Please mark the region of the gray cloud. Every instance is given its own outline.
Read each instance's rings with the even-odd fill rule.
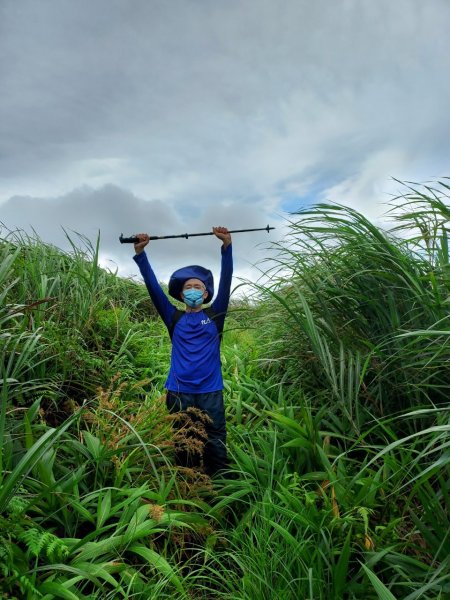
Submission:
[[[126,206],[145,223],[156,213],[160,225],[203,227],[216,216],[239,229],[236,217],[252,227],[258,214],[263,226],[283,211],[323,197],[345,202],[376,215],[391,188],[390,176],[417,181],[447,174],[450,151],[449,99],[450,5],[446,0],[376,0],[307,1],[303,0],[232,0],[222,3],[199,0],[136,0],[132,3],[121,0],[3,0],[0,6],[0,76],[3,91],[0,100],[0,218],[18,226],[25,210],[44,231],[43,214],[56,230],[62,223],[69,229],[83,228],[90,237],[99,227],[112,257],[121,260],[108,231],[136,227],[127,217]],[[183,252],[202,253],[211,240],[184,245]],[[172,249],[160,251],[163,268],[168,272]],[[90,221],[80,215],[98,216]]]
[[[134,253],[132,244],[120,244],[119,239],[120,232],[127,236],[146,231],[151,235],[178,235],[186,233],[209,232],[213,225],[223,225],[233,229],[256,227],[265,227],[270,216],[263,206],[260,212],[253,207],[233,202],[181,215],[166,203],[157,200],[145,201],[116,186],[110,185],[97,189],[84,187],[58,198],[13,197],[1,206],[1,219],[0,236],[34,234],[44,241],[70,252],[71,246],[67,236],[77,245],[84,246],[83,236],[94,246],[100,234],[100,259],[102,266],[119,272],[122,276],[138,275],[138,271],[132,259]],[[172,271],[185,264],[203,264],[212,269],[218,276],[220,264],[220,243],[214,236],[197,238],[151,241],[148,251],[158,277],[167,282]],[[264,258],[265,254],[259,244],[277,239],[283,235],[281,222],[278,230],[267,237],[267,231],[236,235],[233,243],[236,266],[236,281],[241,277],[255,276],[253,265]]]

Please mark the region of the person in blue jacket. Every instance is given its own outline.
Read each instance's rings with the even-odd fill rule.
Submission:
[[[149,242],[149,235],[144,233],[135,235],[140,241],[134,245],[135,251],[134,259],[139,268],[153,303],[164,322],[172,339],[170,370],[165,385],[167,392],[166,401],[168,410],[172,413],[186,410],[190,407],[198,408],[209,416],[206,426],[207,439],[203,450],[203,465],[205,473],[212,477],[228,467],[226,444],[226,429],[223,396],[223,382],[220,355],[220,337],[228,308],[233,268],[231,235],[226,227],[212,227],[213,234],[222,241],[221,254],[221,272],[217,296],[209,309],[203,306],[212,300],[214,293],[213,275],[210,271],[198,265],[190,265],[173,272],[169,282],[169,296],[185,303],[185,309],[182,313],[171,303],[159,284],[148,260],[145,248]],[[177,463],[189,466],[179,453]]]

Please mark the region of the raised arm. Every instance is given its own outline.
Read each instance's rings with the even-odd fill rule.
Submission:
[[[221,272],[217,296],[212,305],[213,311],[224,321],[229,302],[233,269],[232,246],[232,242],[231,235],[226,227],[213,227],[213,232],[217,238],[223,242],[221,249],[222,260],[221,261]]]
[[[149,242],[149,234],[141,233],[136,235],[140,241],[134,244],[135,254],[134,259],[138,266],[152,301],[159,314],[168,328],[170,328],[173,313],[176,309],[170,302],[160,285],[150,265],[145,249]]]

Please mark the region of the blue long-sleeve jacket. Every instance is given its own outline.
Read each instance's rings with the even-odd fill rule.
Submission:
[[[223,389],[220,355],[220,340],[215,322],[211,321],[203,310],[196,312],[186,312],[178,321],[173,331],[171,361],[169,373],[165,386],[170,391],[185,393],[203,393],[217,391]],[[172,321],[176,308],[170,301],[159,284],[148,260],[146,252],[134,256],[153,303],[169,331],[172,326]],[[223,326],[228,307],[233,269],[232,248],[231,244],[225,249],[221,248],[221,270],[219,286],[217,295],[212,305],[218,324]]]

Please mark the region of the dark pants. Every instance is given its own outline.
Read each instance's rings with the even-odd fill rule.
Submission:
[[[203,412],[210,418],[211,422],[204,422],[207,437],[203,451],[203,464],[205,473],[212,477],[220,471],[228,469],[228,463],[226,445],[226,431],[225,416],[222,390],[215,392],[192,394],[167,391],[166,404],[170,413],[185,411],[190,407],[198,409]],[[179,466],[187,466],[191,467],[200,466],[200,455],[189,455],[186,451],[178,450],[176,454],[176,461]]]

